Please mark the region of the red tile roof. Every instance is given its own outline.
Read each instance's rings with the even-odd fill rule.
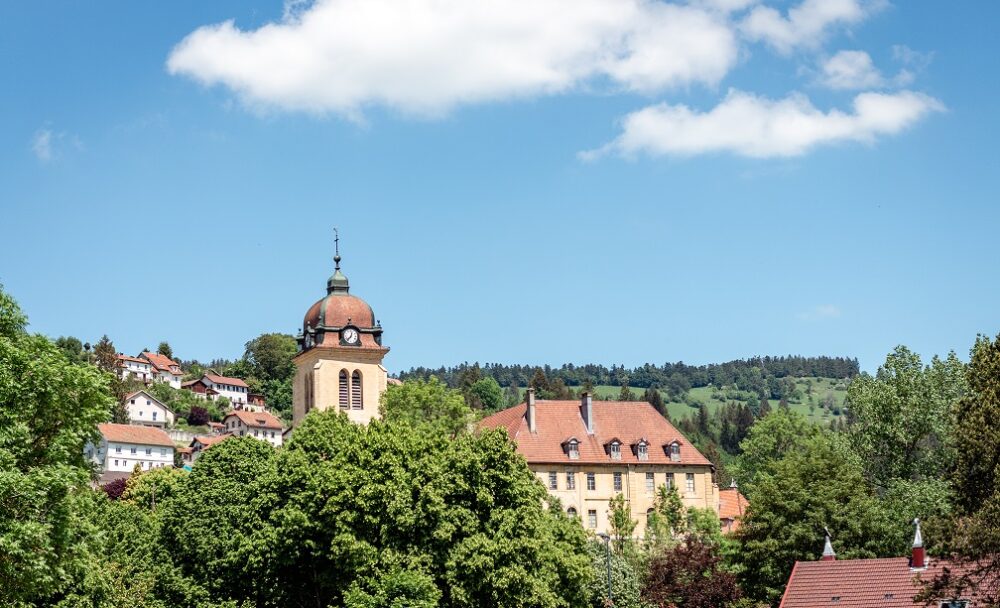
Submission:
[[[525,416],[526,404],[522,403],[480,420],[479,428],[504,428],[529,463],[564,463],[609,464],[615,462],[638,464],[665,464],[710,466],[711,462],[706,458],[668,421],[647,402],[593,401],[594,435],[588,435],[581,413],[581,401],[536,400],[536,432],[529,432]],[[605,444],[616,437],[623,442],[620,460],[612,460],[605,450]],[[639,460],[631,447],[641,439],[649,441],[648,460]],[[564,442],[575,437],[579,442],[579,459],[570,459],[563,447]],[[680,444],[680,461],[672,461],[664,447],[675,441]]]
[[[908,557],[796,562],[779,608],[911,608],[925,604],[914,602],[913,597],[921,591],[921,581],[931,581],[947,565],[953,572],[957,569],[945,561],[929,559],[927,569],[919,571],[910,570]],[[970,602],[970,608],[974,607],[976,602]]]
[[[284,428],[281,421],[271,414],[266,412],[252,412],[244,410],[234,410],[225,416],[224,421],[231,417],[235,416],[247,426],[280,429]]]
[[[246,387],[248,386],[242,379],[222,376],[211,374],[204,374],[205,377],[217,384],[225,384],[235,386]]]
[[[143,357],[153,364],[154,367],[160,370],[172,373],[171,366],[175,366],[179,368],[179,364],[168,357],[155,352],[144,351],[141,356]]]
[[[229,432],[221,435],[207,436],[195,436],[190,447],[194,447],[194,442],[197,441],[207,448],[233,436]]]
[[[725,488],[719,490],[720,505],[719,514],[720,519],[727,519],[738,520],[747,510],[749,504],[747,499],[735,488]],[[733,531],[738,528],[738,522],[732,526]]]
[[[121,424],[106,423],[98,425],[99,431],[106,440],[117,442],[174,447],[173,442],[165,432],[155,427],[137,426]]]
[[[118,354],[117,359],[121,361],[130,361],[150,365],[150,362],[144,359],[137,357],[133,357],[122,354]]]

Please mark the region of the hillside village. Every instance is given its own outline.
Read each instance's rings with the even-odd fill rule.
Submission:
[[[953,356],[925,367],[904,348],[890,355],[879,375],[842,379],[849,387],[836,417],[814,418],[791,407],[803,398],[798,381],[770,383],[785,393],[773,408],[767,394],[750,393],[746,403],[690,404],[691,413],[676,424],[662,392],[654,383],[638,399],[624,381],[615,400],[586,381],[576,390],[551,373],[538,368],[524,388],[514,383],[505,395],[495,378],[501,367],[462,366],[460,373],[441,371],[457,388],[450,388],[432,374],[414,371],[392,378],[381,362],[389,350],[370,304],[352,294],[338,256],[324,296],[306,310],[294,353],[290,420],[272,412],[265,394],[251,389],[250,380],[180,363],[167,354],[144,350],[134,357],[114,352],[106,337],[78,363],[108,377],[119,401],[111,409],[112,421],[98,419],[82,452],[94,488],[125,507],[149,491],[150,507],[170,508],[172,494],[195,481],[214,494],[226,486],[236,509],[266,462],[321,447],[320,457],[352,470],[358,463],[335,447],[340,441],[385,441],[403,423],[420,454],[411,474],[426,475],[425,458],[445,458],[434,465],[458,466],[450,484],[472,484],[473,475],[446,451],[468,438],[491,445],[515,459],[477,471],[506,476],[505,467],[524,467],[537,494],[534,508],[555,509],[571,536],[587,539],[592,570],[571,593],[594,605],[766,606],[918,606],[942,596],[941,606],[988,607],[998,584],[990,553],[971,558],[947,551],[951,541],[942,519],[948,511],[933,481],[893,480],[882,438],[871,444],[870,469],[855,458],[873,396],[901,373],[921,386],[916,406],[931,398],[943,409],[966,402],[955,398],[978,380]],[[888,493],[856,493],[863,475],[887,475]],[[944,440],[944,435],[910,426],[916,445]],[[1000,352],[1000,340],[978,342],[971,366],[987,353]],[[904,462],[918,469],[933,463],[935,448]],[[345,490],[342,518],[364,507]],[[190,528],[164,549],[182,551],[181,539],[212,529]],[[692,567],[705,579],[697,585],[674,578]],[[388,504],[378,526],[399,525]],[[920,519],[930,520],[933,539],[926,547]],[[209,564],[195,552],[192,575]],[[224,482],[225,477],[245,468],[249,478]],[[481,480],[468,489],[480,492],[498,482]],[[437,448],[418,447],[429,437],[437,436]],[[716,392],[745,395],[723,385]],[[818,494],[800,498],[799,488]]]

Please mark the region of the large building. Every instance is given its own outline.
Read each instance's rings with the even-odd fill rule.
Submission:
[[[647,514],[652,511],[658,486],[665,485],[677,488],[685,506],[719,510],[719,492],[713,480],[714,466],[693,445],[647,402],[594,401],[587,393],[578,401],[537,400],[530,388],[525,402],[487,417],[480,422],[480,428],[503,428],[525,458],[530,468],[570,514],[581,518],[583,526],[596,532],[607,532],[610,528],[608,520],[609,500],[623,493],[638,524],[635,534],[644,535]]]
[[[364,423],[378,416],[379,398],[386,388],[388,375],[381,362],[390,349],[382,345],[382,328],[371,307],[363,300],[350,294],[348,279],[341,271],[339,251],[335,258],[335,271],[327,283],[327,294],[309,308],[304,317],[301,330],[297,338],[299,351],[294,360],[296,371],[293,387],[293,425],[297,425],[312,410],[325,410],[335,408],[345,412],[352,421]]]
[[[139,357],[149,361],[153,368],[155,381],[166,383],[176,389],[180,389],[182,380],[183,372],[179,364],[166,356],[155,352],[145,351]]]

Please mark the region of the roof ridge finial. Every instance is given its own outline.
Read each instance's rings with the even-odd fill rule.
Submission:
[[[821,559],[823,561],[832,561],[836,559],[836,555],[833,549],[831,541],[831,535],[828,527],[824,526],[825,538],[824,548]]]
[[[339,233],[337,227],[334,227],[335,239],[335,254],[334,258],[335,264],[335,270],[340,270],[340,264],[341,258],[339,254]]]

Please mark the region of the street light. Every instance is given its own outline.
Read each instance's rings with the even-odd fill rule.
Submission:
[[[606,548],[607,581],[607,597],[609,606],[614,606],[611,582],[610,548],[610,536],[605,533],[598,533],[597,536],[604,541]]]

